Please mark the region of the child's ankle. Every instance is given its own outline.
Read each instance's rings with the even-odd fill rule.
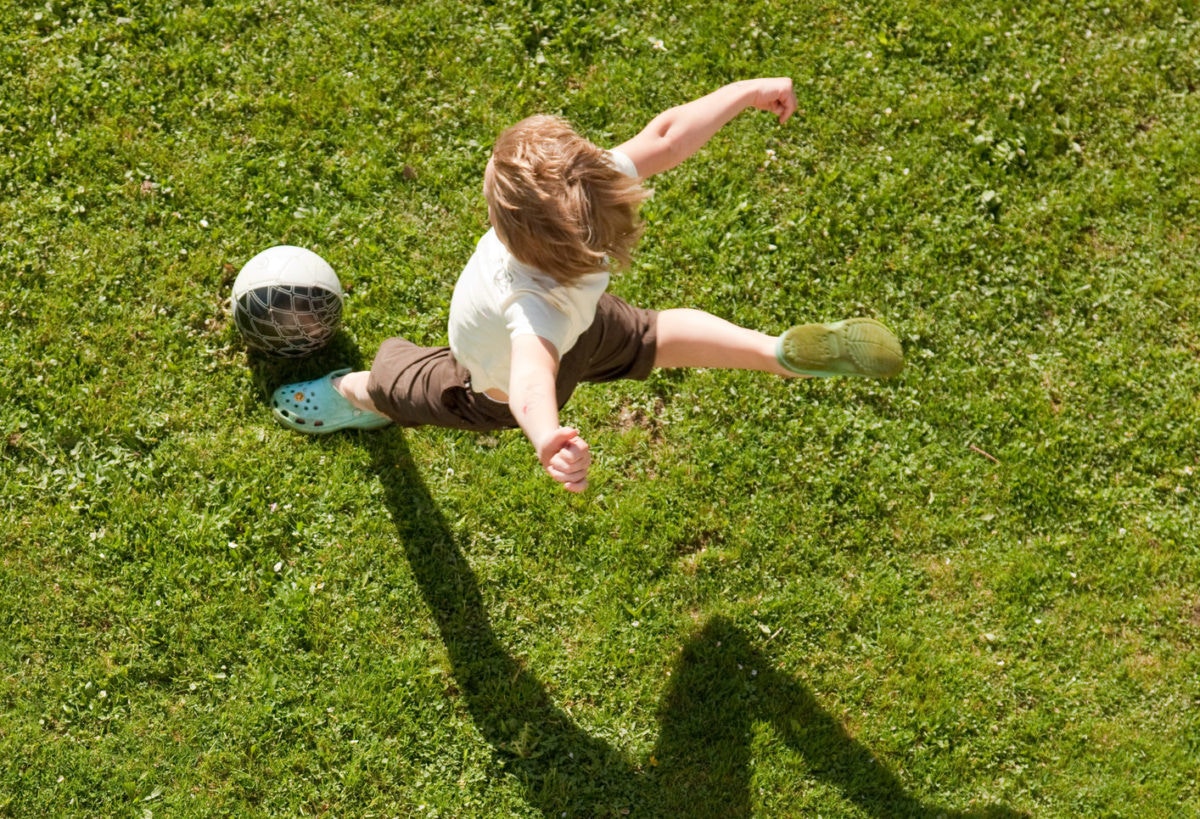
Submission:
[[[354,396],[342,386],[346,376],[340,376],[331,380],[331,385],[338,394],[348,401],[353,404],[355,403]]]
[[[357,377],[359,373],[353,373],[342,376],[332,379],[331,384],[338,393],[357,409],[378,414],[378,411],[366,390],[365,383],[358,383],[365,380]]]

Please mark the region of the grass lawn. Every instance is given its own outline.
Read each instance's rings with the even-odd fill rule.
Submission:
[[[793,816],[1200,817],[1200,135],[1200,13],[1180,1],[611,3],[570,0],[315,2],[309,0],[0,0],[0,804],[0,816]],[[425,428],[304,438],[274,424],[267,397],[283,381],[366,364],[388,336],[441,345],[452,283],[487,224],[480,179],[495,134],[531,112],[562,113],[601,146],[626,140],[658,111],[756,74],[793,76],[802,111],[783,128],[759,112],[743,114],[686,164],[654,179],[645,241],[611,291],[645,307],[695,306],[774,333],[800,321],[872,315],[898,330],[910,364],[893,382],[794,382],[741,372],[657,372],[648,381],[581,388],[563,419],[583,429],[596,457],[589,491],[573,497],[547,479],[519,431],[485,436]],[[225,303],[238,268],[264,247],[285,243],[313,248],[333,265],[347,291],[344,328],[329,349],[297,362],[247,355]]]

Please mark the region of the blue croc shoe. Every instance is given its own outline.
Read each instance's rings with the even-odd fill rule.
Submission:
[[[798,374],[819,377],[843,375],[877,378],[889,378],[899,373],[905,364],[900,342],[894,334],[879,322],[866,318],[853,318],[826,324],[807,324],[793,327],[780,336],[777,346],[777,359],[787,369]]]
[[[332,383],[335,378],[348,374],[351,370],[347,368],[332,372],[322,378],[282,386],[274,392],[272,399],[273,414],[281,424],[296,431],[308,434],[322,434],[344,429],[359,429],[370,430],[382,428],[393,422],[384,415],[356,408],[334,388]]]

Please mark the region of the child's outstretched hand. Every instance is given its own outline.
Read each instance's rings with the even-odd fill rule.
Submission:
[[[754,81],[759,85],[752,105],[756,108],[777,115],[780,124],[785,123],[797,109],[797,101],[793,88],[792,79],[785,77],[778,78],[762,78]]]
[[[578,430],[568,427],[561,427],[539,445],[537,452],[539,459],[545,470],[553,479],[563,484],[566,489],[573,492],[582,492],[588,487],[587,475],[591,460],[589,446],[579,435]]]

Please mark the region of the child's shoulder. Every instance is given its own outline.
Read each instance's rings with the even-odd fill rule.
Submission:
[[[609,159],[614,168],[627,176],[634,178],[638,178],[638,172],[635,164],[629,156],[618,148],[613,148],[606,151]]]

